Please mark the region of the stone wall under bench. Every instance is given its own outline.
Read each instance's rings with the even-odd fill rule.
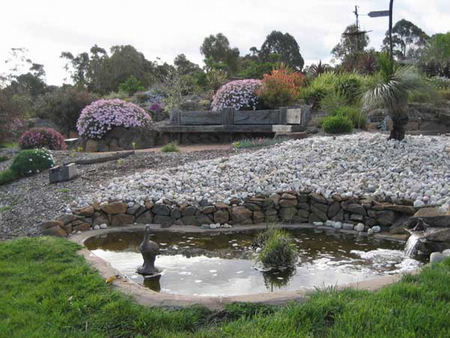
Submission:
[[[149,201],[142,205],[131,202],[109,202],[97,203],[81,208],[72,208],[72,214],[63,215],[59,219],[43,223],[43,234],[48,235],[66,236],[74,232],[83,231],[111,226],[121,226],[134,223],[149,224],[160,224],[164,226],[176,225],[190,225],[215,228],[221,226],[241,224],[294,223],[298,224],[309,223],[319,226],[325,225],[338,229],[353,230],[370,233],[383,231],[393,233],[405,233],[404,225],[412,215],[416,214],[417,208],[412,207],[412,201],[400,201],[404,204],[381,203],[369,198],[349,198],[337,195],[330,198],[326,198],[319,194],[308,192],[283,192],[268,196],[260,195],[241,200],[232,198],[227,205],[223,202],[211,203],[202,202],[197,205],[178,204],[165,199],[163,203],[156,203]]]

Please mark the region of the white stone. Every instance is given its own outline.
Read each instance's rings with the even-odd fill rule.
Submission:
[[[107,224],[103,223],[99,225],[100,229],[106,229],[108,227]]]
[[[425,204],[424,202],[420,200],[416,200],[414,203],[414,207],[417,208],[424,206]]]
[[[371,229],[373,228],[369,228],[367,232],[368,235],[371,235],[375,232]]]
[[[430,263],[438,263],[443,261],[450,257],[449,256],[445,254],[438,252],[432,252],[430,256]]]
[[[313,222],[313,225],[316,226],[323,226],[323,222]]]
[[[99,225],[95,225],[94,228],[94,230],[99,230],[100,228],[100,226]]]
[[[354,228],[355,231],[359,232],[363,232],[365,228],[365,225],[362,223],[358,223]]]
[[[342,227],[342,223],[340,222],[334,222],[333,227],[333,228],[337,229],[341,229]]]
[[[373,233],[377,233],[381,232],[381,227],[379,226],[373,226],[372,229]]]

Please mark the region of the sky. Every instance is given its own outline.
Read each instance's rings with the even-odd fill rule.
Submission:
[[[370,47],[379,48],[388,26],[388,18],[370,18],[364,14],[374,10],[388,10],[389,0],[278,0],[274,1],[260,0],[119,0],[0,0],[0,73],[6,72],[9,66],[3,62],[8,58],[10,48],[28,48],[28,55],[33,62],[45,65],[47,84],[61,85],[66,74],[63,68],[65,62],[60,57],[62,51],[69,51],[75,54],[87,51],[95,44],[108,50],[111,46],[131,44],[151,62],[158,57],[163,61],[171,63],[177,54],[184,53],[189,60],[202,65],[202,57],[198,49],[206,36],[221,32],[229,39],[231,47],[238,47],[242,55],[247,54],[252,46],[260,47],[269,33],[274,30],[293,35],[299,44],[301,53],[307,65],[322,60],[328,62],[331,58],[330,51],[339,42],[341,34],[347,25],[355,23],[354,6],[359,6],[361,28],[370,31]],[[430,35],[450,31],[450,0],[394,0],[394,23],[402,18],[411,21]]]

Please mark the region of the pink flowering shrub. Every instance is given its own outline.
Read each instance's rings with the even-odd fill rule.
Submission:
[[[112,99],[110,100],[98,100],[83,109],[77,123],[77,127],[79,135],[85,137],[93,139],[100,139],[110,130],[114,127],[125,127],[125,128],[146,126],[151,121],[151,117],[140,107],[132,103],[117,99]]]
[[[23,133],[19,140],[19,146],[23,149],[46,148],[52,150],[63,150],[67,148],[64,137],[60,133],[55,130],[51,128],[33,128]]]
[[[258,97],[255,92],[262,87],[262,80],[248,79],[246,80],[238,80],[230,82],[222,86],[215,94],[211,106],[213,111],[219,111],[225,108],[233,108],[236,110],[256,110],[258,105]]]

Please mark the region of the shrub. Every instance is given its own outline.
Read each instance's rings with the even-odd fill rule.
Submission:
[[[264,267],[269,268],[291,267],[295,265],[298,257],[298,253],[291,236],[285,231],[271,228],[257,237],[256,241],[263,245],[260,247],[262,248],[258,255],[258,260],[262,263]]]
[[[211,107],[213,111],[219,111],[225,108],[232,108],[236,110],[256,110],[259,102],[256,91],[261,88],[262,84],[261,80],[248,79],[246,80],[238,80],[230,82],[221,87],[214,96]]]
[[[24,133],[20,138],[19,144],[22,149],[26,149],[45,148],[52,150],[63,150],[67,148],[64,137],[60,133],[55,130],[51,128],[32,128]]]
[[[97,99],[97,96],[84,90],[80,90],[76,88],[63,86],[64,87],[40,96],[36,101],[34,107],[38,117],[49,119],[55,123],[62,132],[69,136],[70,131],[75,131],[77,122],[83,109]]]
[[[321,107],[321,103],[322,101],[326,96],[328,92],[327,88],[324,86],[311,86],[304,89],[301,94],[302,98],[307,102],[305,103],[312,105],[312,110],[316,111],[317,110]]]
[[[178,146],[177,142],[170,142],[161,148],[161,151],[164,152],[179,152],[180,150]]]
[[[346,98],[348,104],[354,104],[359,98],[361,94],[362,90],[362,82],[358,76],[352,74],[349,75],[338,77],[338,82],[336,86],[337,92],[342,96]]]
[[[55,163],[52,154],[49,150],[45,149],[35,149],[31,150],[24,150],[19,153],[14,159],[12,164],[10,168],[16,175],[21,176],[30,176],[38,173],[43,170],[53,167]]]
[[[274,70],[269,74],[264,74],[263,84],[262,88],[257,91],[257,94],[266,106],[270,108],[277,108],[290,105],[300,98],[300,89],[303,85],[305,81],[304,75],[294,72],[290,72],[286,69],[277,69],[279,70]]]
[[[346,117],[339,115],[330,115],[326,117],[321,121],[321,123],[322,127],[325,132],[333,134],[346,133],[351,132],[353,129],[353,123]]]
[[[366,118],[365,116],[359,108],[350,106],[341,106],[334,111],[332,115],[342,116],[345,117],[350,120],[355,128],[359,128],[364,129],[366,125]]]
[[[438,93],[441,98],[446,100],[450,100],[450,89],[446,89],[444,90],[439,90]]]
[[[111,100],[99,100],[84,108],[77,123],[78,133],[82,136],[94,139],[100,139],[110,130],[114,127],[122,127],[126,128],[133,127],[139,127],[146,126],[151,120],[150,116],[141,108],[134,104],[116,99]]]
[[[18,176],[13,170],[9,169],[5,170],[0,172],[0,185],[3,185],[11,182],[17,179],[18,177]]]
[[[119,84],[119,90],[122,92],[126,92],[130,96],[139,91],[141,91],[145,90],[145,88],[137,78],[133,76],[129,76],[123,83]]]

